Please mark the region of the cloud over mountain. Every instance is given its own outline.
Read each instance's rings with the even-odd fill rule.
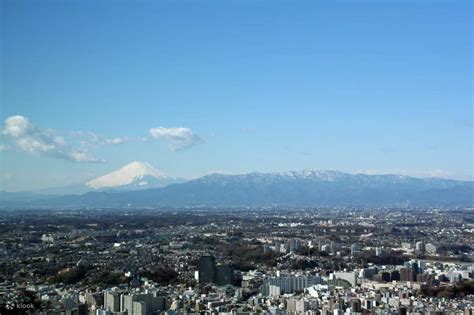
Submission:
[[[156,128],[151,128],[149,131],[151,137],[157,140],[165,140],[169,142],[169,148],[173,151],[177,151],[185,149],[204,142],[204,141],[189,128],[179,127],[171,128],[160,127]]]

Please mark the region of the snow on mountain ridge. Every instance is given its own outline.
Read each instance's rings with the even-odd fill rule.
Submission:
[[[237,183],[238,182],[251,181],[255,183],[265,183],[269,184],[280,181],[292,182],[297,181],[326,183],[330,182],[355,187],[362,185],[374,187],[403,184],[404,185],[423,185],[426,187],[451,187],[455,185],[455,181],[449,179],[433,178],[419,178],[402,175],[390,174],[374,175],[360,174],[362,173],[352,174],[334,170],[319,170],[305,169],[307,170],[277,172],[265,173],[257,172],[229,175],[215,173],[193,180],[206,183],[219,182],[223,184],[231,182]]]
[[[290,171],[278,173],[280,176],[284,176],[293,177],[301,179],[307,179],[316,178],[322,180],[329,181],[333,181],[337,179],[345,177],[349,174],[334,170],[321,170],[305,169],[307,170],[295,171]]]
[[[234,174],[230,175],[217,173],[213,173],[194,180],[203,182],[237,180],[244,180],[249,179],[261,182],[265,182],[269,183],[273,181],[282,180],[288,180],[293,181],[298,180],[321,181],[329,181],[331,182],[349,178],[353,175],[334,170],[310,170],[274,172],[269,173],[255,172],[240,174]]]
[[[146,177],[152,177],[156,179],[172,179],[173,177],[163,172],[157,170],[147,163],[145,162],[135,161],[128,164],[117,170],[105,175],[99,177],[87,182],[86,185],[92,188],[96,189],[118,187],[127,185],[132,183],[136,181],[140,181]]]

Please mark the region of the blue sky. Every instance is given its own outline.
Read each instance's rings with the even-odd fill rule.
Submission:
[[[1,189],[13,191],[59,186],[83,182],[135,160],[145,161],[173,175],[192,178],[216,171],[234,172],[299,170],[304,169],[335,169],[348,172],[389,173],[469,179],[473,177],[472,44],[472,5],[470,1],[101,1],[7,1],[2,1],[2,31],[1,166]]]

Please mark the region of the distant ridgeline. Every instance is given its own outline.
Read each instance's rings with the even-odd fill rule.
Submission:
[[[253,173],[238,175],[213,174],[185,182],[169,184],[165,187],[139,190],[109,190],[89,192],[81,195],[71,195],[48,197],[10,200],[6,198],[1,198],[3,207],[39,206],[52,207],[150,207],[158,206],[235,205],[263,206],[272,205],[307,206],[467,206],[474,206],[474,182],[435,178],[417,178],[395,175],[372,175],[358,174],[354,175],[336,171],[307,171],[275,173]]]

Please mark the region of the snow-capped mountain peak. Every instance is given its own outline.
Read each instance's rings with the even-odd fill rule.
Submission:
[[[177,179],[161,171],[156,170],[155,168],[146,162],[134,161],[117,170],[89,181],[85,184],[93,189],[114,188],[120,188],[129,185],[134,184],[141,187],[148,186],[150,179],[157,181],[172,181]]]
[[[334,181],[342,178],[347,176],[348,174],[341,172],[333,170],[320,170],[307,169],[299,171],[289,171],[277,173],[282,176],[285,176],[289,178],[300,179],[315,179],[327,181]]]

